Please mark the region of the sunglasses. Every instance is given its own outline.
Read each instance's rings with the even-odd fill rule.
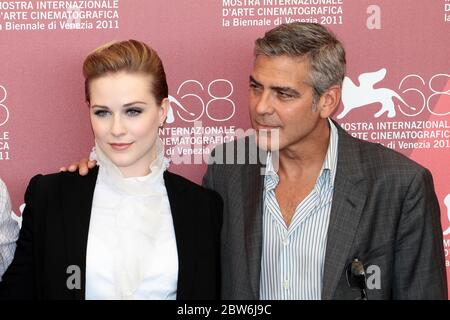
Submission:
[[[347,285],[353,290],[360,290],[361,296],[360,298],[356,298],[356,300],[368,300],[366,292],[366,276],[363,263],[357,258],[354,258],[352,262],[347,266],[346,271]]]

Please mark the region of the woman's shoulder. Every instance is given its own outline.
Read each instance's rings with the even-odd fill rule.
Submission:
[[[38,174],[31,178],[28,189],[32,188],[33,189],[37,188],[43,190],[50,190],[56,188],[60,188],[62,184],[83,184],[91,182],[95,182],[98,172],[98,166],[89,171],[87,175],[81,176],[78,171],[74,172],[61,172],[46,174]]]
[[[206,189],[192,181],[182,176],[175,173],[169,171],[165,171],[164,174],[164,178],[166,185],[169,184],[169,185],[177,188],[178,189],[182,188],[183,189],[188,189],[201,192],[205,190],[207,190]]]
[[[207,219],[201,221],[209,221],[215,227],[218,235],[222,223],[223,201],[220,195],[215,191],[208,189],[189,180],[177,174],[166,171],[164,174],[164,178],[169,197],[172,195],[174,201],[185,206],[185,211],[191,213],[195,213],[195,216],[200,219]]]
[[[182,191],[187,192],[193,194],[202,195],[202,196],[215,198],[219,196],[215,191],[208,189],[192,181],[191,181],[184,177],[174,173],[167,171],[164,173],[164,177],[166,188],[172,188],[177,191]]]

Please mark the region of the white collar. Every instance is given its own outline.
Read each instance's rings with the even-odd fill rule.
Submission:
[[[91,159],[97,160],[99,167],[98,181],[104,182],[112,188],[119,192],[127,195],[142,196],[147,196],[160,194],[165,192],[163,175],[165,170],[169,167],[170,160],[164,157],[164,145],[159,137],[156,142],[156,149],[157,147],[156,157],[150,165],[150,172],[148,175],[141,177],[137,177],[125,178],[118,167],[111,161],[103,151],[96,141],[95,151],[91,153]]]

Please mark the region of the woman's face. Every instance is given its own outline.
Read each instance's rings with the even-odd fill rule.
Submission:
[[[135,73],[119,72],[117,73],[110,73],[91,81],[89,85],[90,93],[90,117],[93,130],[98,146],[119,169],[124,177],[144,176],[150,172],[149,168],[151,163],[156,158],[156,142],[158,135],[158,128],[166,117],[168,106],[168,100],[164,99],[162,106],[158,105],[153,95],[150,91],[151,76]]]

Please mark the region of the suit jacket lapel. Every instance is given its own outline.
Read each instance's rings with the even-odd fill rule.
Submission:
[[[348,258],[349,251],[352,246],[354,238],[366,200],[367,194],[367,186],[364,180],[364,173],[361,166],[360,152],[359,145],[346,133],[337,124],[339,135],[337,169],[335,180],[332,206],[330,214],[323,280],[323,286],[322,299],[332,299],[338,283],[347,264],[349,263]]]
[[[93,197],[98,171],[98,166],[90,171],[88,175],[84,177],[74,174],[70,174],[62,178],[61,193],[62,209],[66,239],[68,258],[68,265],[79,266],[81,273],[81,290],[73,290],[76,299],[81,300],[85,299],[86,256],[89,228]]]
[[[249,151],[249,156],[248,163],[253,163],[249,160],[257,159],[257,164],[252,164],[244,166],[247,170],[244,174],[246,178],[242,179],[243,183],[242,188],[242,203],[244,203],[244,218],[245,242],[247,259],[248,275],[254,299],[259,299],[261,262],[262,248],[262,231],[263,201],[264,173],[261,171],[264,170],[267,156],[267,153],[257,148],[254,141],[254,137],[250,137],[247,141],[248,143],[247,147]]]
[[[195,238],[195,220],[193,220],[193,216],[186,210],[192,206],[186,204],[189,199],[187,198],[182,186],[174,182],[172,174],[167,171],[164,174],[164,178],[170,204],[171,212],[173,220],[177,246],[179,266],[177,292],[177,300],[182,300],[192,295],[194,277],[192,276],[195,272],[196,250],[193,239]]]
[[[242,201],[245,205],[245,213],[244,219],[246,253],[247,257],[248,274],[254,299],[259,299],[260,272],[261,268],[262,238],[262,211],[263,177],[260,172],[261,165],[251,165],[247,173],[249,178],[242,180],[244,181],[248,181],[249,185],[243,185]]]

